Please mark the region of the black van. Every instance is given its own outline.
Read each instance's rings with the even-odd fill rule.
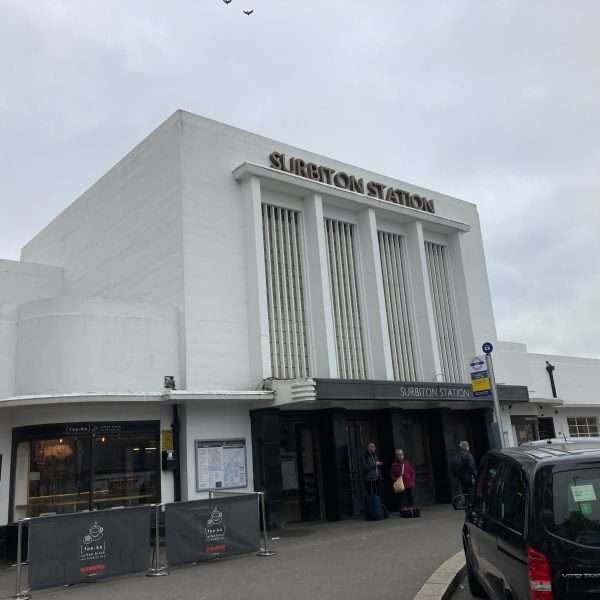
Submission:
[[[463,529],[463,538],[469,586],[473,596],[502,600],[585,600],[600,599],[600,438],[583,439],[549,440],[525,444],[517,448],[494,450],[487,453],[481,463],[472,497],[466,500],[466,517]]]

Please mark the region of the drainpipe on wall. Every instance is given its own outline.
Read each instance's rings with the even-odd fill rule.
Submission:
[[[558,397],[557,394],[554,376],[554,372],[556,368],[554,365],[553,365],[548,361],[546,361],[546,370],[548,373],[553,397],[556,398]]]
[[[180,423],[178,413],[178,405],[174,403],[172,407],[173,419],[172,426],[173,438],[173,448],[176,459],[176,467],[173,473],[174,497],[174,501],[177,502],[181,501],[181,467],[180,444]]]

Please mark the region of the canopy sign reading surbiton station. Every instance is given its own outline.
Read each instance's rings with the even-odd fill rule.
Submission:
[[[395,204],[401,205],[431,213],[435,213],[434,203],[432,199],[396,188],[371,180],[365,183],[364,178],[311,162],[306,162],[300,158],[290,157],[278,152],[272,152],[269,157],[271,168],[302,177],[325,184],[332,185],[338,188],[386,201]]]

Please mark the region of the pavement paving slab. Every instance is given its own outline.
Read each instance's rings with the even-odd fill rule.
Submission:
[[[152,578],[139,574],[61,588],[33,592],[33,597],[45,600],[108,600],[125,598],[129,600],[229,600],[237,599],[298,600],[317,598],[336,600],[412,600],[428,577],[461,547],[460,533],[463,515],[450,507],[438,506],[424,508],[420,519],[402,519],[396,516],[381,522],[353,520],[334,523],[302,524],[280,532],[273,532],[272,547],[279,553],[273,557],[242,556],[171,569],[169,576]],[[14,570],[0,567],[0,600],[14,593]]]

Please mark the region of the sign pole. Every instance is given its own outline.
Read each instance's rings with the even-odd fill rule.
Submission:
[[[152,565],[148,570],[146,574],[149,577],[156,577],[168,575],[168,568],[160,566],[160,513],[162,505],[161,504],[153,505],[155,510],[155,535]]]
[[[263,546],[260,551],[255,554],[258,556],[268,557],[278,554],[268,548],[268,530],[266,510],[265,495],[265,491],[257,492],[257,496],[259,503],[259,510],[261,514],[262,518],[263,540]]]
[[[493,368],[493,362],[491,354],[491,350],[487,352],[484,344],[485,357],[486,367],[489,375],[494,408],[494,415],[499,437],[500,448],[504,448],[504,440],[500,406],[497,389],[494,371]]]

